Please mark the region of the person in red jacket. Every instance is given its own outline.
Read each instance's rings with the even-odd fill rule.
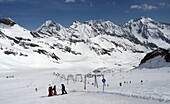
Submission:
[[[53,96],[53,90],[52,86],[49,86],[48,91],[48,93],[49,91],[48,96]]]

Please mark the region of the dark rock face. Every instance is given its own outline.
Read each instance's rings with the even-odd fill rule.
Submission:
[[[166,62],[170,62],[170,52],[166,54],[165,57]]]
[[[34,52],[36,52],[40,54],[45,54],[43,55],[49,56],[54,59],[58,61],[59,60],[61,59],[59,57],[54,54],[56,53],[50,53],[45,50],[41,49],[37,49],[39,50],[34,50]]]
[[[2,18],[1,20],[0,18],[0,23],[1,23],[12,26],[16,24],[16,23],[9,18]]]
[[[141,60],[140,65],[144,63],[149,60],[158,56],[162,56],[163,58],[163,55],[166,62],[170,62],[170,51],[162,48],[157,48],[159,49],[155,50],[154,51],[149,53]]]

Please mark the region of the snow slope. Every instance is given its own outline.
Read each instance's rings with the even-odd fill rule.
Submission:
[[[52,103],[77,104],[81,103],[84,104],[104,104],[145,104],[170,104],[170,80],[169,76],[170,74],[169,63],[165,61],[163,57],[159,56],[155,57],[138,67],[142,59],[146,54],[159,46],[162,47],[169,48],[169,25],[167,24],[157,22],[149,18],[142,18],[130,21],[122,27],[115,24],[109,21],[99,20],[92,20],[81,23],[76,20],[68,29],[55,22],[50,20],[47,21],[42,25],[37,30],[33,32],[26,29],[17,24],[12,19],[0,19],[0,92],[0,104],[48,104]],[[103,91],[102,77],[97,77],[98,87],[94,86],[94,78],[87,78],[86,89],[84,91],[84,75],[91,73],[95,70],[100,72],[105,78],[106,82],[105,91]],[[53,85],[56,84],[59,96],[47,97],[48,92],[47,91],[49,84]],[[68,92],[68,95],[61,95],[60,84],[64,83]],[[79,77],[75,83],[72,79],[78,75],[82,75],[83,79],[83,83]],[[34,88],[39,88],[37,93]],[[67,81],[65,79],[67,78],[71,80]],[[121,82],[122,86],[119,86]]]
[[[70,27],[66,28],[59,24],[51,20],[47,21],[43,24],[35,31],[30,31],[22,27],[15,22],[9,18],[4,19],[0,19],[0,44],[2,60],[0,64],[5,68],[12,68],[23,66],[27,66],[35,68],[50,67],[48,68],[54,67],[58,68],[62,65],[67,65],[71,61],[75,62],[83,60],[87,60],[91,63],[94,63],[95,68],[101,67],[117,67],[119,68],[124,67],[128,64],[129,69],[138,66],[145,53],[150,51],[160,46],[168,48],[170,43],[169,34],[169,25],[157,22],[149,18],[142,17],[136,20],[132,20],[127,23],[122,27],[115,24],[110,21],[100,20],[92,20],[81,23],[75,20]],[[101,63],[96,66],[95,63]],[[131,60],[127,60],[130,56]],[[146,32],[147,38],[144,35]],[[10,60],[13,62],[3,60]],[[141,33],[138,33],[139,29]]]
[[[73,68],[63,68],[59,69],[53,68],[49,69],[37,69],[21,68],[13,69],[13,72],[0,73],[0,84],[1,82],[0,91],[1,91],[0,96],[0,103],[3,104],[43,104],[59,103],[68,104],[80,104],[78,103],[85,104],[104,104],[102,103],[109,104],[145,104],[143,103],[150,104],[170,104],[170,89],[169,91],[170,83],[170,79],[169,78],[170,72],[169,68],[153,69],[154,70],[146,69],[138,69],[127,71],[117,72],[112,69],[112,73],[105,73],[106,85],[103,93],[102,80],[101,76],[97,78],[98,84],[98,88],[93,85],[94,81],[94,78],[87,78],[87,86],[85,91],[84,88],[84,83],[80,82],[80,78],[77,79],[77,82],[74,82],[70,79],[67,86],[67,81],[63,80],[55,75],[52,74],[55,72],[66,76],[70,74],[74,75],[79,74],[84,75],[89,68],[81,65]],[[48,93],[47,91],[49,84],[55,85],[57,86],[57,90],[58,96],[47,97]],[[65,84],[68,95],[61,95],[61,88],[60,86],[61,82]],[[39,88],[36,93],[35,88]],[[122,84],[122,86],[119,86],[120,81]],[[86,69],[83,72],[84,67]],[[143,81],[141,84],[141,79]]]

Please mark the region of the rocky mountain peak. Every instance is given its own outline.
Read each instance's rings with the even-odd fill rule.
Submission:
[[[60,24],[55,22],[51,20],[49,20],[45,21],[38,29],[35,30],[37,31],[31,32],[35,37],[47,37],[51,36],[49,37],[54,36],[62,35],[64,34],[61,34],[66,32],[64,32],[65,30],[65,28],[61,25]],[[63,32],[61,33],[58,32],[60,32],[62,31]]]
[[[133,19],[132,19],[126,23],[123,27],[128,27],[126,26],[135,25],[133,26],[138,25],[149,25],[147,24],[152,23],[157,24],[157,22],[152,19],[148,17],[139,17],[141,18]]]
[[[154,20],[148,17],[145,17],[143,16],[137,19],[134,19],[134,21],[135,21],[148,22],[153,21],[154,21]]]
[[[90,20],[83,23],[94,24],[100,24],[104,22],[106,20],[100,19],[96,20]]]
[[[79,21],[75,20],[72,24],[74,25],[75,24],[81,24]]]
[[[169,26],[156,21],[150,18],[146,17],[140,17],[142,18],[134,19],[133,19],[129,21],[123,26],[124,30],[128,31],[131,34],[137,38],[147,46],[149,46],[157,48],[160,44],[157,43],[157,40],[161,38],[162,44],[170,43],[169,33],[170,29],[169,31]]]
[[[37,31],[44,30],[49,30],[50,29],[59,31],[63,26],[51,20],[48,20],[38,28]]]
[[[48,27],[52,26],[56,26],[56,23],[55,22],[51,20],[48,20],[42,25],[46,26],[50,26]]]
[[[16,24],[16,22],[15,22],[10,18],[1,18],[0,21],[0,23],[4,23],[3,24],[12,26]]]
[[[74,28],[79,27],[77,26],[82,24],[78,21],[76,20],[71,24],[70,28]]]
[[[143,17],[143,16],[139,19],[143,22],[147,22],[154,21],[154,20],[148,17]]]

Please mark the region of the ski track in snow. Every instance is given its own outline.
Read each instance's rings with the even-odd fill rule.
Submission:
[[[131,95],[123,93],[111,92],[107,92],[103,91],[105,92],[101,91],[79,91],[73,90],[69,92],[78,92],[91,93],[105,94],[107,94],[116,95],[126,97],[130,97],[139,99],[152,100],[156,100],[160,102],[166,102],[170,103],[170,100],[163,99],[159,98],[149,97],[145,96],[141,96],[132,94]]]

